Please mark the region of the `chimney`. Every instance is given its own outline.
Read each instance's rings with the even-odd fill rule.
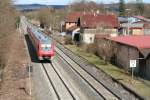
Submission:
[[[92,8],[91,12],[93,13],[94,11]]]
[[[94,16],[95,18],[96,14],[94,11]]]
[[[84,10],[83,14],[85,15],[86,13]]]
[[[98,15],[100,13],[98,9],[96,12]]]

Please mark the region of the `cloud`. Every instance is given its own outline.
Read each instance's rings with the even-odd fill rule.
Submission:
[[[76,0],[12,0],[16,2],[14,3],[21,4],[31,4],[35,3],[42,4],[56,4],[54,5],[62,4],[66,4],[70,3],[74,1],[78,1]],[[100,3],[107,3],[105,4],[112,3],[117,3],[120,1],[118,0],[86,0],[89,1],[94,1]],[[131,1],[136,1],[134,0],[125,0],[126,2]],[[144,0],[142,1],[149,2],[150,2],[149,0]]]
[[[35,4],[33,3],[42,4],[66,4],[71,0],[14,0],[16,4]]]

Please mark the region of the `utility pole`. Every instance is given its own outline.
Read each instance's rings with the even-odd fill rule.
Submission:
[[[142,3],[144,1],[142,0],[136,0],[137,3]]]
[[[129,23],[130,25],[129,18],[129,11],[132,9],[126,9],[127,13],[128,26],[127,32],[128,31],[127,35],[130,35],[130,28]]]

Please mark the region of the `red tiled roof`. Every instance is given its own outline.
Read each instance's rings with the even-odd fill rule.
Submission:
[[[87,15],[83,15],[81,18],[81,25],[84,27],[94,28],[99,24],[103,24],[104,26],[113,28],[118,27],[118,23],[117,18],[113,15],[109,15],[95,14],[96,15],[92,14],[85,14]]]
[[[113,41],[117,41],[116,42],[124,44],[135,47],[139,49],[150,49],[150,36],[119,36],[117,37],[107,38]]]
[[[72,31],[78,28],[78,26],[73,26],[67,29],[68,31]]]
[[[91,28],[95,28],[98,24],[102,24],[108,27],[109,27],[113,28],[118,27],[118,21],[116,17],[114,16],[116,15],[107,15],[101,14],[87,13],[76,12],[74,13],[70,13],[68,16],[67,14],[66,21],[71,22],[77,22],[78,18],[80,18],[81,24],[83,27]]]
[[[70,13],[66,16],[65,21],[68,22],[77,22],[77,19],[81,17],[83,14],[84,13],[78,12],[71,12],[73,13]]]
[[[147,19],[143,16],[133,16],[134,18],[143,19]]]
[[[103,33],[105,34],[97,34],[95,35],[95,39],[104,39],[110,36],[108,35],[110,34]]]

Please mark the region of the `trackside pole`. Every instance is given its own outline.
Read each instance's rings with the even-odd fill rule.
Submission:
[[[29,89],[30,87],[29,91],[30,97],[32,95],[31,86],[31,66],[29,64]]]
[[[32,96],[32,88],[31,77],[32,67],[29,63],[27,66],[27,67],[29,78],[29,88],[28,86],[29,90],[29,95]]]
[[[132,73],[131,71],[132,75],[132,81],[133,81],[134,69],[136,66],[136,60],[130,60],[130,68],[132,68]]]
[[[134,74],[134,67],[132,67],[132,80],[133,82]]]

